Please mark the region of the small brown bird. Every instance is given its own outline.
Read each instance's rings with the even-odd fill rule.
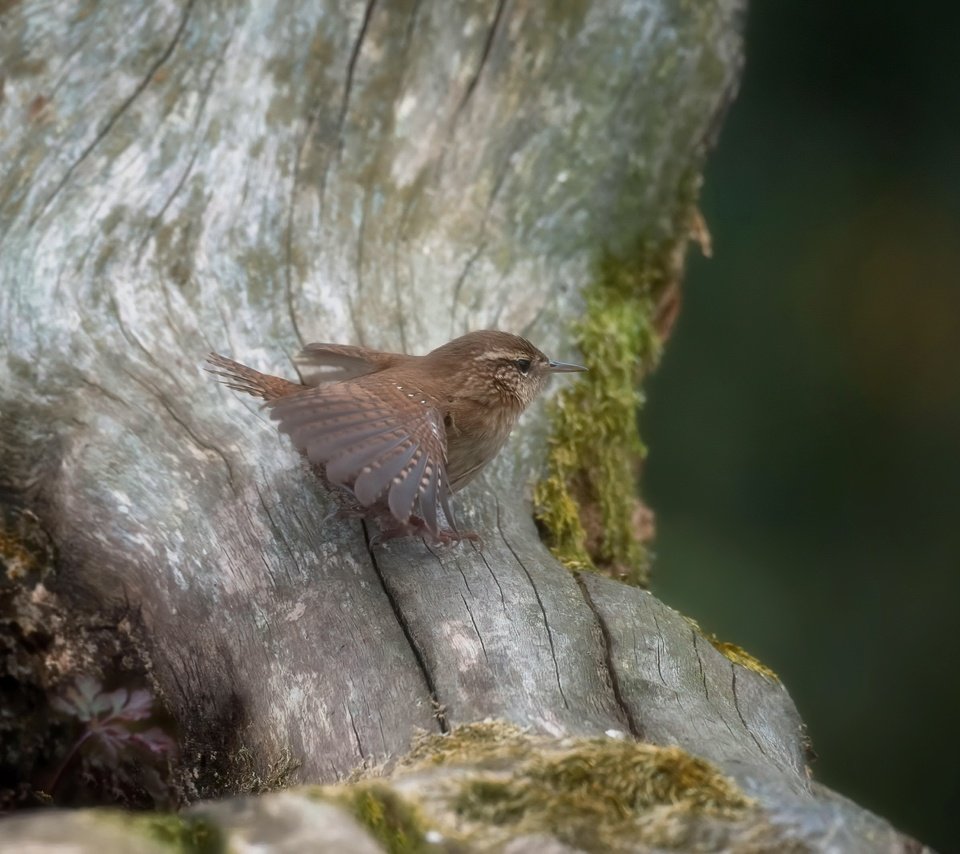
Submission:
[[[474,533],[458,532],[448,497],[472,480],[500,451],[521,413],[543,389],[550,373],[584,371],[582,366],[552,361],[525,339],[509,333],[489,330],[468,333],[420,357],[353,346],[318,343],[308,345],[297,358],[303,384],[267,375],[217,354],[209,355],[210,370],[229,387],[262,398],[280,429],[313,464],[322,468],[328,482],[349,490],[363,516],[379,520],[382,539],[411,534],[425,535],[441,543],[476,537]],[[452,530],[441,529],[440,508]],[[420,516],[412,515],[418,501]]]

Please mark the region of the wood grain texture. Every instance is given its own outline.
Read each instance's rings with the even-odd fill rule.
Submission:
[[[328,519],[335,504],[255,404],[213,384],[200,368],[207,351],[223,352],[265,371],[294,377],[290,357],[307,341],[326,340],[421,353],[468,329],[496,326],[526,335],[554,358],[570,358],[567,330],[600,249],[671,236],[678,197],[698,170],[739,77],[741,1],[615,0],[554,5],[503,0],[246,3],[211,0],[67,3],[28,0],[3,6],[0,31],[0,487],[4,501],[35,510],[59,549],[58,596],[86,611],[127,604],[142,619],[156,683],[188,742],[203,748],[216,729],[233,729],[261,762],[289,747],[304,781],[332,780],[405,751],[413,734],[494,715],[556,736],[617,730],[707,755],[772,805],[858,817],[858,808],[823,800],[805,779],[797,714],[783,689],[725,661],[677,616],[643,592],[562,570],[541,545],[525,499],[543,449],[542,411],[526,417],[498,467],[458,497],[462,523],[481,532],[486,548],[429,549],[417,541],[371,548],[361,523]]]

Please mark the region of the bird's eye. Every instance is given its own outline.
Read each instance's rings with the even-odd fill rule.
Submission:
[[[532,364],[530,359],[519,359],[515,361],[516,368],[523,374],[527,374],[530,369]]]

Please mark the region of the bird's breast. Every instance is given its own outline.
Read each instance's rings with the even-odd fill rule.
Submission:
[[[490,406],[476,413],[472,409],[452,410],[446,419],[447,459],[447,471],[452,491],[457,491],[476,477],[480,472],[497,454],[506,442],[517,419],[517,414]]]

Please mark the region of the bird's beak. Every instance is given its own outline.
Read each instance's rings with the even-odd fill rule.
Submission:
[[[582,372],[588,369],[585,367],[573,364],[554,361],[550,360],[548,364],[548,370],[551,372]]]

